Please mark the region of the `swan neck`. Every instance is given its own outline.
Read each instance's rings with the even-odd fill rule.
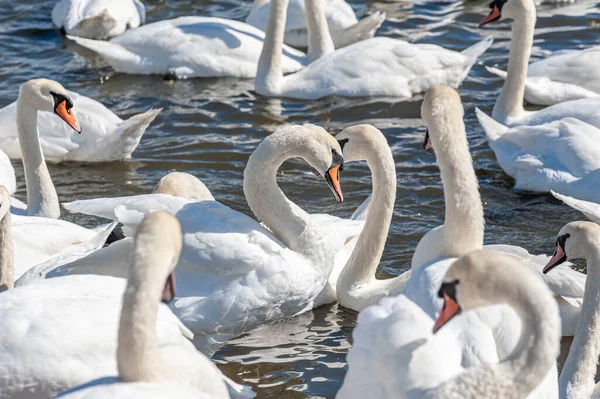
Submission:
[[[17,102],[17,122],[18,134],[22,156],[27,192],[27,214],[31,216],[38,216],[52,218],[60,218],[60,210],[58,197],[42,152],[37,126],[37,110],[28,104],[20,97]]]
[[[363,230],[359,236],[357,243],[346,265],[341,273],[336,286],[337,294],[341,304],[360,310],[381,296],[386,295],[394,284],[396,279],[386,280],[384,286],[378,286],[377,292],[370,292],[369,285],[375,283],[376,278],[375,274],[383,253],[393,213],[396,196],[396,177],[395,164],[391,150],[384,138],[379,141],[363,154],[372,173],[373,194]]]
[[[305,0],[306,16],[306,20],[308,39],[308,58],[309,62],[312,62],[327,54],[332,53],[335,49],[334,43],[330,33],[324,7],[323,0]]]
[[[133,261],[123,299],[118,337],[117,360],[120,379],[128,382],[141,381],[152,381],[156,367],[160,365],[156,331],[157,314],[164,283],[153,271],[160,269],[162,264],[169,261],[171,254],[166,251],[153,251],[151,247],[137,244],[133,256]]]
[[[254,215],[270,229],[278,239],[282,241],[288,248],[312,258],[317,231],[311,227],[309,215],[286,197],[279,187],[276,178],[279,167],[288,159],[301,156],[306,151],[302,132],[288,132],[283,139],[281,135],[276,137],[272,136],[264,140],[249,158],[244,174],[244,191],[248,204]]]
[[[0,221],[0,292],[14,288],[14,254],[11,223],[11,215],[8,210],[4,217]]]
[[[528,397],[529,393],[539,385],[556,362],[556,358],[559,352],[560,332],[560,319],[554,298],[541,280],[528,284],[522,284],[511,291],[505,302],[511,306],[522,320],[520,340],[512,353],[498,364],[491,364],[470,368],[453,379],[443,384],[435,390],[434,398],[440,398],[459,397],[467,399],[518,399]]]
[[[483,246],[484,230],[484,217],[483,208],[479,192],[477,178],[474,170],[466,136],[464,123],[462,118],[456,118],[440,126],[429,127],[438,130],[435,134],[443,139],[436,148],[436,156],[440,171],[444,191],[445,211],[442,257],[459,257]],[[457,135],[456,132],[463,132]]]
[[[492,114],[493,118],[501,123],[505,124],[510,123],[510,119],[517,119],[525,113],[523,105],[528,66],[532,50],[536,17],[535,9],[533,6],[532,9],[525,11],[518,20],[514,20],[512,28],[512,33],[507,74],[501,93],[495,104]]]
[[[587,260],[587,276],[582,308],[575,336],[562,372],[559,378],[560,397],[564,399],[590,398],[594,390],[595,382],[596,368],[600,351],[600,289],[600,251],[598,247],[591,248]]]
[[[256,91],[260,94],[277,94],[280,90],[283,78],[282,60],[282,56],[286,22],[287,16],[288,0],[279,0],[270,2],[269,16],[262,51],[259,60],[255,86]]]

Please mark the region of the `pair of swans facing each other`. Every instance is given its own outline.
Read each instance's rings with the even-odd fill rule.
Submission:
[[[54,7],[52,11],[52,23],[67,34],[93,39],[107,39],[118,35],[130,28],[136,28],[145,22],[146,16],[145,5],[139,0],[60,0]]]
[[[410,44],[401,40],[380,37],[369,39],[335,50],[328,27],[322,0],[306,0],[309,37],[308,56],[283,45],[288,1],[284,0],[271,4],[269,21],[265,33],[249,25],[240,22],[207,17],[183,17],[154,23],[129,31],[107,42],[71,37],[74,41],[98,53],[118,72],[141,74],[166,74],[178,77],[226,77],[256,78],[256,91],[261,95],[309,99],[335,95],[352,97],[363,96],[388,96],[409,98],[438,84],[444,83],[456,87],[464,80],[476,60],[491,44],[491,38],[483,40],[460,53],[429,44]],[[421,67],[424,63],[430,66],[425,72]],[[228,45],[231,40],[237,41],[235,46]],[[355,79],[358,73],[362,79]]]
[[[87,384],[60,397],[71,398],[111,395],[124,398],[134,394],[141,398],[143,392],[155,387],[164,392],[204,395],[213,398],[230,398],[226,384],[244,397],[251,397],[250,392],[225,378],[211,361],[197,352],[189,340],[193,336],[160,300],[169,301],[174,297],[176,288],[172,275],[181,247],[181,235],[178,223],[172,216],[163,212],[146,216],[135,238],[135,246],[128,280],[113,277],[92,275],[74,276],[39,281],[1,293],[0,313],[3,321],[0,337],[2,347],[7,348],[0,353],[0,366],[3,370],[0,380],[0,397],[48,398],[80,384]],[[7,287],[11,276],[10,207],[10,200],[6,192],[2,190],[0,233],[2,257],[0,284]],[[104,388],[105,377],[118,375],[119,379],[112,379],[110,385]]]
[[[597,110],[600,105],[600,96],[564,102],[533,112],[523,110],[523,104],[526,82],[527,65],[531,51],[535,21],[535,7],[530,0],[498,0],[491,3],[492,12],[482,23],[487,23],[496,19],[509,18],[514,19],[508,69],[505,83],[493,109],[493,119],[476,109],[478,119],[486,134],[487,139],[503,170],[516,180],[516,188],[539,192],[548,192],[552,190],[589,201],[600,201],[600,197],[595,189],[600,179],[598,158],[600,151],[596,138],[600,132],[600,119],[597,115]],[[571,71],[570,76],[578,75]],[[586,80],[592,79],[586,75]]]

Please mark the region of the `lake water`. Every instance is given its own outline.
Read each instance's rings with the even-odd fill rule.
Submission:
[[[219,79],[170,81],[157,77],[128,76],[116,73],[92,53],[65,39],[53,28],[50,17],[54,1],[0,0],[0,108],[16,100],[20,83],[39,76],[57,80],[67,88],[99,100],[124,119],[153,107],[165,108],[143,138],[131,161],[91,165],[63,164],[49,167],[60,198],[65,201],[92,197],[134,195],[148,192],[165,173],[174,170],[190,172],[204,181],[217,199],[237,210],[250,213],[242,192],[243,169],[251,152],[264,137],[284,124],[312,122],[334,133],[353,124],[370,123],[383,130],[394,153],[398,177],[398,195],[390,233],[378,274],[380,278],[396,275],[409,268],[412,253],[422,234],[443,222],[443,194],[435,157],[421,150],[424,131],[418,98],[405,103],[391,100],[329,98],[316,101],[272,100],[256,95],[251,80]],[[378,10],[387,12],[387,20],[377,34],[422,43],[434,43],[459,51],[490,34],[497,39],[460,88],[469,140],[486,212],[486,242],[521,245],[534,253],[552,253],[555,235],[566,222],[584,218],[548,195],[513,191],[513,180],[502,172],[473,113],[476,106],[489,114],[503,82],[487,73],[481,63],[506,68],[510,35],[510,23],[501,21],[480,30],[476,25],[489,11],[486,1],[446,2],[349,0],[359,16]],[[237,381],[252,385],[259,398],[333,398],[345,375],[345,355],[349,347],[356,314],[332,305],[233,340],[213,357],[225,373]],[[348,216],[370,192],[370,175],[365,164],[348,165],[341,179],[346,201],[341,205],[334,202],[325,184],[298,161],[285,163],[278,181],[288,196],[309,212]],[[598,44],[598,1],[583,1],[572,5],[539,7],[533,59],[543,58],[553,51],[588,47]],[[146,0],[148,22],[187,15],[209,15],[243,20],[250,9],[251,1],[220,0],[208,1]],[[17,196],[25,200],[25,189],[21,163],[14,161],[19,185]],[[91,226],[99,222],[91,218],[65,214],[66,219]]]

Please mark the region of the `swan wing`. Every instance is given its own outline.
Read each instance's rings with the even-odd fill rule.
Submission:
[[[597,223],[600,223],[600,205],[596,203],[588,201],[581,200],[567,195],[565,195],[552,191],[552,195],[563,202],[572,208],[577,210],[581,212],[589,219]]]

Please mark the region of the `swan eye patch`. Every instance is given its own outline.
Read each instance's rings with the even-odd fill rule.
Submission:
[[[443,298],[445,293],[448,296],[456,302],[456,288],[459,284],[459,280],[455,280],[451,282],[443,282],[438,292],[438,296],[439,298]]]
[[[342,150],[343,151],[345,144],[348,143],[349,139],[343,139],[341,140],[337,140]]]

